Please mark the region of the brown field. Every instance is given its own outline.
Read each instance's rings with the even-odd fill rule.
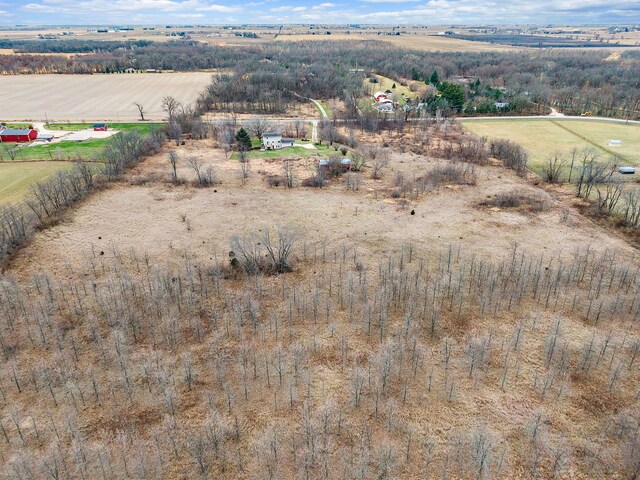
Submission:
[[[284,173],[282,159],[251,159],[247,183],[242,182],[239,161],[229,159],[209,139],[167,149],[132,169],[121,182],[96,193],[56,225],[41,232],[14,258],[0,280],[0,333],[5,360],[0,366],[1,470],[38,478],[55,468],[63,478],[373,478],[557,478],[588,479],[629,478],[637,467],[640,373],[640,338],[635,327],[640,278],[637,250],[622,237],[580,215],[581,204],[559,190],[544,190],[494,163],[469,169],[469,183],[446,182],[419,192],[413,185],[447,164],[434,156],[388,150],[390,162],[380,179],[371,179],[371,166],[361,171],[359,189],[347,190],[339,178],[320,190],[300,185],[315,172],[316,158],[292,159],[295,188],[267,187],[267,178]],[[243,277],[232,265],[243,249],[261,249],[265,237],[252,237],[233,244],[232,237],[278,231],[296,232],[291,272]],[[194,188],[190,158],[212,167],[217,183],[209,188]],[[488,206],[502,195],[515,193],[540,203],[537,209]],[[179,185],[169,183],[168,151],[177,152]]]
[[[22,75],[0,76],[0,103],[2,107],[0,121],[70,121],[74,122],[97,121],[134,121],[139,119],[138,111],[133,102],[144,104],[147,120],[162,120],[165,115],[161,107],[162,99],[166,96],[173,96],[181,102],[192,103],[210,79],[212,73],[204,72],[184,73],[87,75]]]

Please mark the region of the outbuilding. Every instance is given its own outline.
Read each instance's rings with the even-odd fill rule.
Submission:
[[[107,131],[108,129],[108,124],[104,123],[98,123],[93,125],[93,130],[96,131]]]
[[[36,139],[39,133],[34,129],[5,129],[0,132],[0,143],[24,143],[32,141]]]

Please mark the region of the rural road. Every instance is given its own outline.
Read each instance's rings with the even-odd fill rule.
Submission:
[[[516,119],[529,120],[537,119],[548,120],[573,120],[596,121],[603,121],[615,123],[632,124],[636,124],[640,125],[640,121],[631,120],[605,117],[570,116],[562,115],[539,115],[537,116],[511,116],[493,117],[489,116],[483,117],[458,117],[457,120],[465,122],[470,121],[493,120],[499,121],[502,120],[512,120]]]

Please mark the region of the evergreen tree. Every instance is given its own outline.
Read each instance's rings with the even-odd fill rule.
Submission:
[[[396,89],[396,84],[394,83],[393,82],[392,89]]]
[[[443,82],[439,87],[443,99],[447,100],[451,107],[457,111],[461,111],[464,104],[465,96],[465,90],[464,86],[456,83]]]
[[[435,69],[430,78],[430,83],[436,86],[438,86],[440,82],[438,73]]]
[[[240,148],[244,150],[248,150],[251,149],[251,139],[249,135],[244,128],[241,127],[236,134],[235,138]]]

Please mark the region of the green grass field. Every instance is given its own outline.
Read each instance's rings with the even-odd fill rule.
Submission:
[[[0,163],[0,205],[15,203],[22,200],[26,197],[30,190],[31,185],[43,180],[57,171],[63,169],[71,168],[73,164],[68,162],[18,162],[14,163]]]
[[[43,160],[47,161],[56,160],[60,160],[73,161],[81,159],[91,161],[99,160],[99,155],[110,139],[93,139],[80,142],[65,141],[48,144],[38,145],[25,147],[24,145],[20,146],[16,149],[15,161],[38,160]],[[119,124],[109,124],[110,128],[120,131],[128,131],[137,130],[143,135],[147,134],[154,128],[163,125],[159,123],[121,123]],[[69,123],[65,124],[50,124],[46,127],[51,130],[56,130],[77,131],[90,128],[92,124]],[[4,147],[0,151],[0,160],[9,160],[10,158]],[[6,144],[10,147],[14,144]]]
[[[137,123],[108,123],[109,130],[128,131],[135,129],[139,131],[143,134],[147,134],[152,128],[156,128],[162,126],[162,123],[148,122],[141,122]],[[47,130],[76,131],[93,128],[93,123],[51,123],[46,125]]]
[[[624,156],[624,164],[640,166],[640,125],[614,123],[602,121],[543,119],[515,119],[502,118],[489,120],[462,120],[462,125],[469,131],[481,137],[509,139],[525,147],[530,153],[530,166],[535,170],[540,168],[548,158],[556,152],[568,157],[573,149],[595,148],[599,151],[602,161],[609,161],[612,157],[611,152],[617,153]],[[623,141],[621,146],[611,147],[608,142],[613,139]]]
[[[341,153],[335,151],[332,147],[325,144],[320,145],[315,145],[316,149],[310,149],[298,146],[284,148],[279,150],[270,150],[260,151],[259,149],[255,149],[248,152],[248,159],[287,158],[291,158],[308,157],[316,155],[328,156],[335,153]],[[232,154],[231,159],[239,159],[238,152]],[[308,144],[311,142],[298,142]]]
[[[97,161],[102,150],[108,142],[108,139],[94,139],[81,142],[63,142],[40,145],[24,148],[19,148],[16,153],[15,161],[42,160],[59,160],[74,161],[79,159]]]

